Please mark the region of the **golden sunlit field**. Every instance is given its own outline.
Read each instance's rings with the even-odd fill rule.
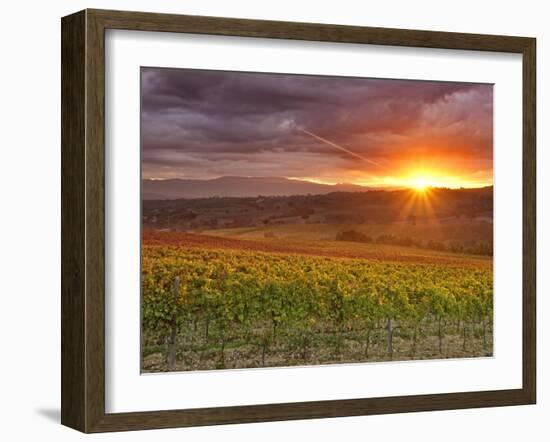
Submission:
[[[319,239],[320,229],[304,239],[266,238],[261,231],[214,231],[213,235],[147,231],[143,232],[143,331],[142,368],[144,372],[282,366],[484,356],[492,355],[492,258],[381,244],[367,244]]]
[[[350,230],[360,232],[372,238],[376,238],[382,235],[392,235],[396,237],[408,237],[413,238],[420,237],[424,239],[444,242],[450,239],[455,240],[483,241],[492,237],[493,226],[492,222],[473,220],[445,220],[429,220],[425,222],[419,222],[414,225],[407,223],[361,224],[294,224],[247,228],[215,229],[204,232],[210,235],[240,239],[265,239],[322,241],[333,240],[339,232]]]

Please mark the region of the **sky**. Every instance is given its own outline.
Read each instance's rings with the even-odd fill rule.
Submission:
[[[142,178],[159,179],[211,179],[225,176],[284,177],[332,184],[351,183],[375,187],[408,187],[419,183],[436,187],[479,187],[493,184],[493,86],[488,84],[276,74],[183,69],[142,68],[141,82]]]

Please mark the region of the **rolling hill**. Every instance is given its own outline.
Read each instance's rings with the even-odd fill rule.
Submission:
[[[188,198],[186,199],[217,197],[243,197],[274,196],[327,194],[333,192],[363,192],[369,189],[362,186],[350,184],[337,184],[333,185],[317,183],[280,177],[248,177],[227,176],[208,180],[178,179],[156,180],[146,179],[142,180],[142,200],[158,200]]]

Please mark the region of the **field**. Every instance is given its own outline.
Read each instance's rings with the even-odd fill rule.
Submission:
[[[376,238],[383,235],[414,238],[419,237],[434,241],[445,242],[450,238],[463,241],[485,241],[492,236],[493,224],[482,219],[473,220],[452,218],[448,220],[442,219],[430,219],[423,221],[417,221],[414,225],[407,222],[356,224],[351,223],[331,224],[293,224],[244,228],[212,229],[207,231],[208,235],[245,239],[262,239],[267,237],[316,241],[334,239],[339,232],[349,230],[358,231],[372,238]]]
[[[142,241],[142,371],[148,372],[226,368],[264,367],[399,360],[491,356],[492,352],[492,257],[379,243],[339,241],[334,240],[335,230],[350,229],[374,236],[387,235],[386,229],[414,229],[415,234],[438,232],[431,226],[392,225],[335,226],[320,224],[208,230],[206,234],[144,230]],[[439,223],[442,238],[453,237],[452,231],[484,237],[484,222],[455,223]]]

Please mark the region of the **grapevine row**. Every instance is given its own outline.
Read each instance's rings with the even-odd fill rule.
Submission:
[[[341,354],[343,341],[351,336],[360,341],[364,349],[363,360],[368,360],[373,336],[384,334],[387,357],[392,360],[394,353],[394,335],[407,336],[412,354],[428,331],[437,335],[437,350],[441,355],[447,333],[461,334],[465,350],[468,334],[476,330],[487,348],[493,319],[492,272],[488,269],[421,264],[378,262],[355,259],[344,259],[297,255],[225,250],[205,250],[167,246],[145,246],[143,250],[142,283],[142,326],[147,345],[155,343],[163,348],[169,370],[174,368],[178,353],[177,345],[188,334],[200,334],[206,343],[213,342],[217,350],[217,367],[226,367],[225,354],[227,346],[238,341],[255,344],[262,366],[271,347],[280,341],[292,341],[299,352],[304,363],[308,361],[311,343],[320,336],[330,336],[334,355]]]

